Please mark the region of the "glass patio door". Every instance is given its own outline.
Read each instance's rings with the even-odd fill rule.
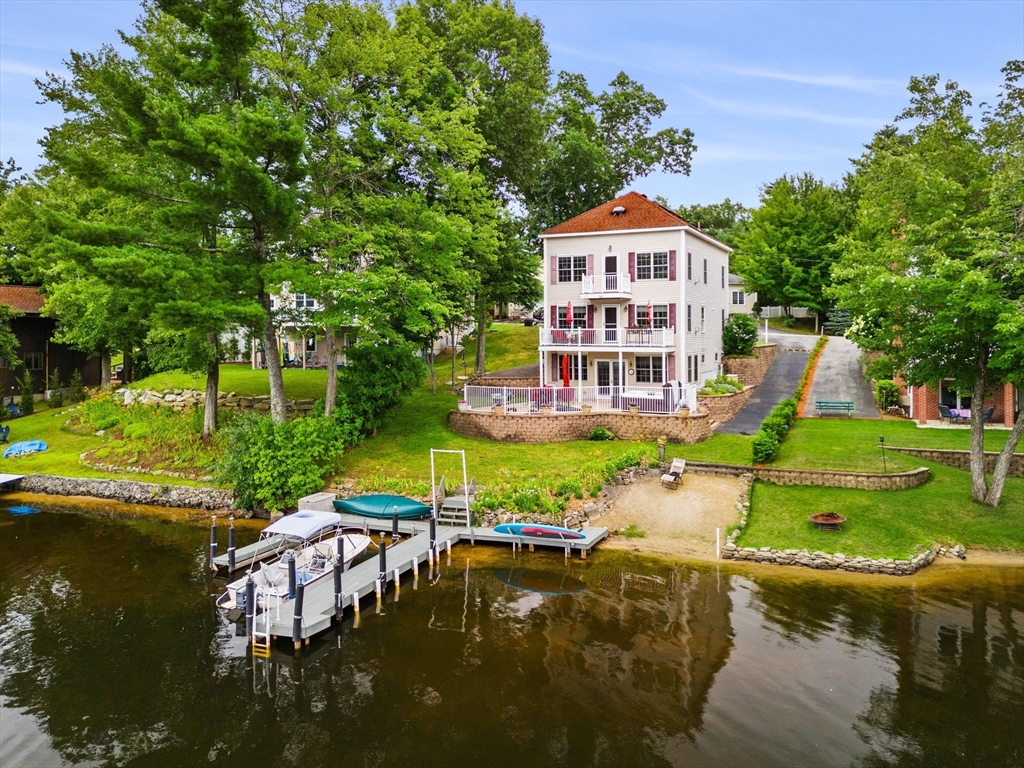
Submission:
[[[619,309],[618,305],[604,305],[603,310],[603,320],[604,342],[610,344],[614,344],[618,343],[618,327]]]

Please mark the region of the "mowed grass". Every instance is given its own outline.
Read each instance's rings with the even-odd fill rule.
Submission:
[[[269,395],[269,381],[266,369],[253,370],[247,364],[225,364],[220,366],[219,392],[232,392],[245,396]],[[324,396],[326,389],[326,370],[306,370],[289,368],[282,371],[286,396],[290,399],[316,399]],[[152,389],[160,391],[167,389],[184,389],[205,390],[206,380],[204,375],[195,376],[176,370],[152,375],[131,384],[132,389]]]
[[[902,491],[867,491],[799,486],[779,486],[761,482],[755,485],[749,524],[737,543],[743,546],[817,550],[879,557],[908,558],[937,541],[998,549],[1024,549],[1024,478],[1007,478],[999,510],[970,501],[970,473],[887,450],[886,465],[888,472],[906,471],[925,465],[931,470],[931,479],[919,488]],[[879,436],[884,436],[886,445],[957,449],[969,449],[969,432],[957,430],[920,429],[910,422],[833,419],[801,419],[796,422],[773,465],[871,472],[883,472]],[[812,514],[831,511],[847,516],[842,533],[819,532],[807,518]],[[1009,432],[991,429],[985,433],[985,450],[1000,450]]]
[[[129,479],[137,481],[158,482],[162,484],[200,485],[196,482],[178,478],[140,474],[112,473],[97,471],[81,463],[79,458],[82,453],[102,447],[109,438],[91,433],[80,434],[70,429],[64,424],[76,414],[73,408],[48,409],[37,404],[37,411],[31,415],[3,422],[11,428],[9,443],[31,440],[41,440],[48,445],[47,451],[14,458],[0,458],[0,472],[14,474],[49,474],[73,477]]]

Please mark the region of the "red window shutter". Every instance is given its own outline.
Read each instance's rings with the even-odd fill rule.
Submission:
[[[557,328],[557,305],[550,305],[550,328],[554,329]]]
[[[634,304],[628,304],[628,327],[635,327],[635,316],[636,308]],[[633,254],[630,254],[631,258],[631,272],[632,270],[632,266],[633,260],[632,258]]]
[[[595,309],[593,305],[587,305],[587,328],[594,328]]]
[[[673,354],[668,354],[666,358],[666,381],[671,381],[676,379],[676,356]]]
[[[676,258],[677,252],[674,250],[669,250],[669,281],[676,281]]]
[[[668,320],[670,328],[675,329],[676,325],[676,303],[669,303],[669,315]]]
[[[594,276],[594,262],[595,258],[594,254],[587,254],[587,276]]]
[[[628,252],[628,266],[630,278],[630,282],[634,282],[636,279],[635,275],[636,273],[636,256],[635,252]]]
[[[552,255],[551,259],[550,270],[550,284],[554,285],[558,284],[558,259],[557,255]]]

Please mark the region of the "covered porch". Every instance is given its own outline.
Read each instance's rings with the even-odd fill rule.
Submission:
[[[518,415],[536,415],[552,413],[584,413],[599,412],[673,415],[683,408],[697,409],[697,386],[674,381],[662,384],[582,386],[497,387],[466,385],[464,398],[459,404],[460,410]]]

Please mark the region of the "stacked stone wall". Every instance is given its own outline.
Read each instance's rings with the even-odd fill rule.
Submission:
[[[719,423],[725,422],[733,418],[736,414],[747,402],[755,390],[755,386],[746,386],[743,391],[734,394],[714,395],[700,395],[699,399],[707,404],[708,412],[712,421]]]
[[[539,386],[539,377],[490,377],[482,376],[471,382],[473,385],[491,387],[509,387],[526,388]]]
[[[179,389],[167,389],[160,391],[150,389],[139,391],[127,389],[119,389],[116,394],[124,405],[139,404],[173,408],[178,411],[194,407],[204,407],[205,393],[197,390]],[[262,413],[270,413],[270,396],[240,396],[233,392],[228,393],[218,392],[218,408],[226,410],[247,411]],[[286,400],[286,410],[290,417],[309,416],[312,412],[316,400],[310,399]]]
[[[886,446],[886,449],[910,455],[918,458],[969,471],[970,467],[970,452],[965,450],[927,449]],[[1024,477],[1024,454],[1016,453],[1011,457],[1008,475],[1018,477]],[[985,452],[985,472],[993,472],[999,455],[995,452]]]
[[[696,443],[710,438],[712,433],[710,416],[706,412],[687,416],[619,413],[603,413],[541,414],[522,415],[467,411],[451,411],[448,426],[455,432],[470,437],[514,443],[547,443],[584,440],[596,426],[607,426],[619,439],[634,440],[643,438],[653,440],[664,434],[671,443]]]
[[[753,356],[742,358],[724,358],[723,363],[723,373],[736,375],[743,385],[756,385],[760,383],[775,357],[778,351],[778,344],[769,344],[763,346],[755,347]]]
[[[234,506],[234,497],[230,491],[224,490],[173,485],[162,485],[131,481],[103,479],[73,478],[40,474],[26,476],[17,482],[16,489],[28,493],[68,496],[83,496],[115,500],[126,503],[213,510],[227,510]]]
[[[748,466],[687,461],[687,469],[696,473],[737,476],[749,474],[758,480],[781,485],[800,485],[880,491],[885,490],[904,490],[920,486],[929,479],[930,471],[926,468],[919,468],[908,472],[884,474],[878,473],[862,473],[817,469],[799,469],[763,466],[752,467]]]

